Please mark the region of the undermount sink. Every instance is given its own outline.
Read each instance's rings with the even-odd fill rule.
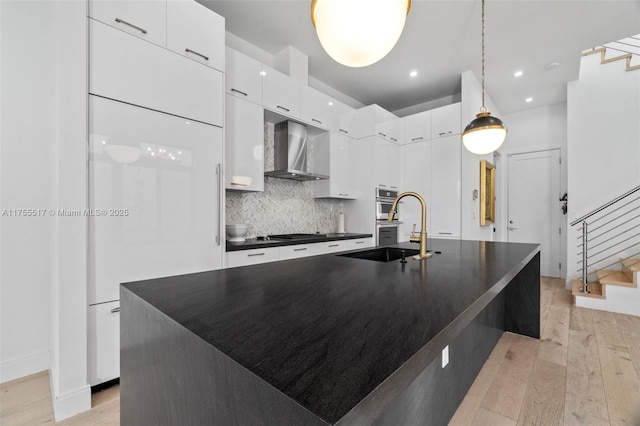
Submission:
[[[339,256],[384,262],[388,262],[400,259],[402,258],[404,253],[405,258],[410,258],[411,256],[419,254],[419,250],[415,249],[406,249],[386,247],[379,248],[373,249],[337,255]]]

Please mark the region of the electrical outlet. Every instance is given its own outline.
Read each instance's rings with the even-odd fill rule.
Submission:
[[[442,351],[442,368],[444,368],[448,365],[449,361],[449,346],[447,345]]]

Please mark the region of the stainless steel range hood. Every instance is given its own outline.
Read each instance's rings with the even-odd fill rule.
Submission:
[[[265,172],[265,176],[275,177],[300,181],[305,181],[325,179],[329,178],[329,176],[307,172],[307,150],[308,146],[307,129],[305,125],[289,120],[275,124],[274,145],[274,170]]]

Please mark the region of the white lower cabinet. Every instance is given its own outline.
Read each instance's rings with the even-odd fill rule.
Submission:
[[[312,256],[317,254],[316,249],[316,244],[301,244],[299,245],[285,246],[279,247],[280,251],[279,260],[286,260],[304,257]]]
[[[88,368],[89,384],[92,386],[111,380],[118,378],[120,375],[120,361],[119,356],[120,346],[119,342],[120,320],[120,301],[114,301],[95,305],[88,306],[88,324],[90,332],[88,335]]]
[[[460,238],[461,234],[461,147],[460,136],[456,135],[432,140],[431,145],[431,207],[429,211],[431,218],[431,237],[440,238]]]
[[[227,267],[232,267],[245,266],[263,263],[271,262],[279,260],[279,247],[273,247],[273,248],[242,250],[239,251],[227,252]]]
[[[319,255],[323,254],[327,254],[337,252],[348,250],[348,244],[346,240],[339,241],[333,241],[314,244],[316,245],[317,253]]]
[[[371,236],[370,238],[355,239],[347,240],[347,250],[355,250],[357,249],[373,247],[375,245],[374,240]]]

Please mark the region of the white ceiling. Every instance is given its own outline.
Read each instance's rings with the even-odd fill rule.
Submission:
[[[374,103],[392,111],[460,93],[460,73],[470,69],[480,78],[480,0],[414,0],[401,38],[390,54],[378,63],[362,68],[349,68],[334,62],[322,49],[310,21],[310,0],[257,1],[243,0],[198,0],[224,17],[228,31],[274,55],[290,45],[309,56],[309,75],[367,105]],[[503,114],[566,101],[566,82],[577,79],[581,51],[602,44],[640,33],[640,0],[613,0],[601,1],[579,0],[486,0],[486,91]],[[548,70],[544,67],[551,62],[560,62],[558,67]],[[515,70],[524,70],[524,75],[518,79],[513,76]],[[410,70],[418,70],[418,78],[409,78]],[[534,102],[524,103],[526,97],[532,97]]]

